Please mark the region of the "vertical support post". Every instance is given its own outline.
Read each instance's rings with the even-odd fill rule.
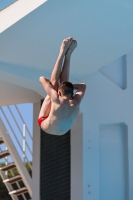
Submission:
[[[40,128],[37,123],[37,120],[40,109],[40,102],[38,102],[33,104],[33,160],[32,177],[32,200],[41,200],[40,193],[40,161],[41,151],[40,153],[41,149],[41,139]]]
[[[73,126],[71,129],[71,199],[83,199],[83,115],[84,114],[80,113]]]
[[[25,160],[26,146],[26,126],[27,125],[23,124],[23,160],[25,165]]]
[[[8,157],[5,157],[5,165],[8,165]],[[5,150],[8,150],[7,146],[6,148],[5,146]],[[5,173],[6,177],[7,175],[7,170]]]

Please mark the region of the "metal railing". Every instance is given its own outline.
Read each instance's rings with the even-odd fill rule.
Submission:
[[[9,118],[9,114],[7,117],[7,112],[5,112],[3,107],[0,107],[1,114],[1,118],[5,126],[6,127],[7,127],[8,134],[10,135],[14,144],[15,145],[24,164],[25,166],[26,164],[29,166],[31,173],[32,171],[32,152],[32,146],[33,139],[32,135],[29,130],[19,110],[17,105],[14,105],[15,112],[16,112],[19,117],[19,123],[18,120],[16,118],[14,113],[10,107],[11,106],[4,106],[10,115],[10,121]],[[29,160],[29,156],[30,158],[31,160]],[[31,145],[29,145],[30,143]],[[15,125],[12,125],[13,124]]]
[[[10,169],[10,171],[9,169],[7,173],[7,171],[5,172],[1,172],[1,175],[3,180],[7,178],[8,180],[8,173],[10,173],[12,177],[15,177],[17,175],[15,174],[13,169]],[[21,182],[17,181],[15,182],[18,188],[20,189],[21,188],[20,183]],[[5,165],[8,165],[8,157],[3,158],[5,161]],[[9,187],[9,184],[6,184],[6,186],[8,190],[9,193],[11,188],[9,188],[13,186],[10,185]],[[12,195],[12,199],[14,200],[19,199],[17,197],[13,196]],[[21,194],[24,200],[27,200],[24,194]],[[3,147],[2,149],[0,145],[0,152],[3,152],[4,151]],[[7,149],[7,148],[4,143],[5,149],[6,151]],[[13,191],[13,188],[12,189]]]

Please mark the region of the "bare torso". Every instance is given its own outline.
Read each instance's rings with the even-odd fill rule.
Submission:
[[[49,133],[55,135],[62,135],[66,133],[71,128],[75,121],[79,113],[79,103],[75,100],[77,99],[65,99],[60,96],[59,97],[59,101],[57,102],[51,102],[51,109],[48,118],[42,122],[41,127],[46,133]]]

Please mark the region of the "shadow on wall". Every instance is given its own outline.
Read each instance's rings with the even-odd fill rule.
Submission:
[[[103,67],[99,70],[104,76],[108,78],[123,90],[127,88],[127,72],[126,59],[126,55],[125,55],[121,57],[107,65]]]

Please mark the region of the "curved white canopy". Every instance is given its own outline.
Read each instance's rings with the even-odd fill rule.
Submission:
[[[79,81],[88,75],[125,54],[133,49],[133,3],[121,1],[98,1],[82,0],[84,1],[70,0],[65,1],[59,0],[50,0],[20,20],[8,29],[1,33],[0,38],[0,70],[4,75],[0,79],[29,89],[27,82],[31,81],[30,89],[34,90],[43,96],[44,94],[42,89],[38,82],[39,75],[43,75],[49,77],[57,57],[61,41],[68,36],[72,36],[78,40],[78,46],[73,54],[71,62],[71,75],[70,79],[75,82]],[[15,76],[13,83],[11,79],[6,80],[6,76],[8,73],[8,77]]]

